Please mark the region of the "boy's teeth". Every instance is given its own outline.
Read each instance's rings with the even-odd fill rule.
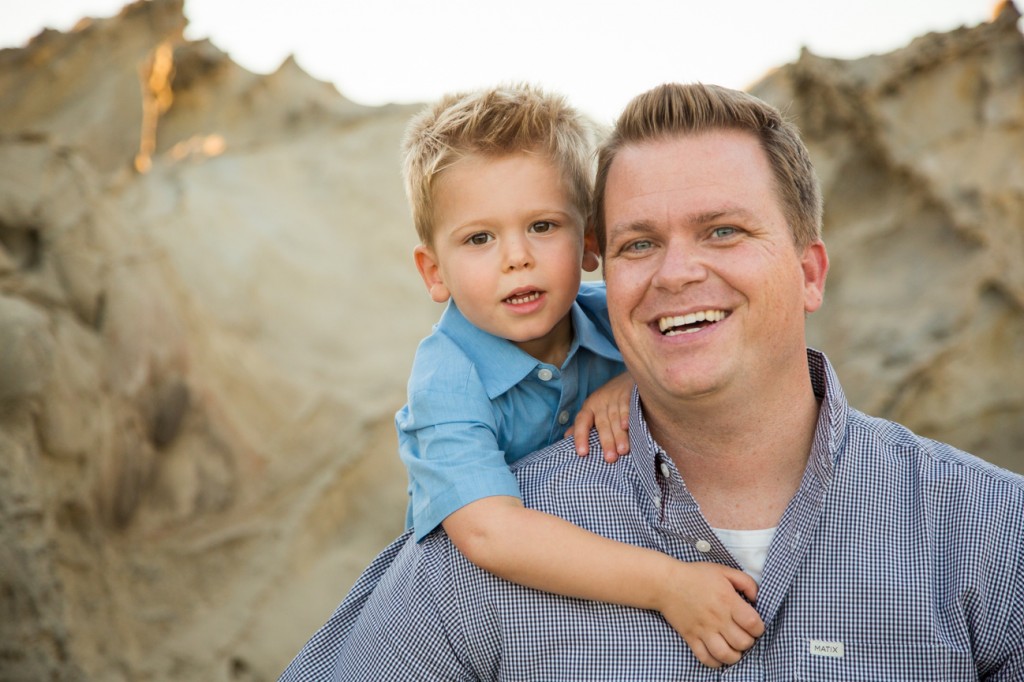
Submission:
[[[709,322],[713,323],[721,321],[726,317],[727,313],[722,310],[705,310],[678,316],[666,317],[659,319],[659,327],[662,333],[666,333],[669,335],[695,332],[701,328],[683,329],[676,329],[682,327],[700,322]]]
[[[531,302],[538,299],[541,293],[537,292],[531,292],[531,293],[507,298],[506,301],[512,304],[517,305]]]

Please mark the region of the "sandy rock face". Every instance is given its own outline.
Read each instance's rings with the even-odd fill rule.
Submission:
[[[181,2],[165,1],[129,6],[115,19],[92,21],[70,34],[43,33],[26,49],[0,53],[0,679],[188,680],[271,679],[334,605],[372,554],[402,529],[405,475],[395,455],[392,416],[402,401],[411,354],[439,312],[424,293],[410,256],[415,240],[401,187],[397,144],[411,109],[358,107],[288,62],[268,77],[249,74],[208,43],[184,43]]]
[[[25,49],[0,51],[0,680],[271,680],[339,601],[368,560],[402,528],[405,476],[396,456],[392,416],[401,403],[414,348],[440,312],[425,294],[410,258],[415,241],[399,178],[398,143],[411,108],[358,106],[288,62],[266,77],[246,72],[208,42],[184,42],[181,0],[159,0],[127,6],[117,18],[87,22],[68,34],[44,32]],[[1024,46],[1012,5],[993,24],[921,38],[897,53],[848,62],[807,55],[767,77],[754,92],[790,110],[808,138],[826,191],[826,236],[833,262],[824,309],[812,317],[812,342],[833,358],[853,404],[1021,471],[1024,436],[1024,152]]]
[[[894,419],[923,434],[950,443],[1017,471],[1024,470],[1024,185],[1024,49],[1016,7],[1006,3],[991,24],[921,37],[897,52],[851,61],[825,59],[806,53],[761,82],[751,91],[787,110],[803,131],[822,181],[825,198],[825,236],[832,262],[824,308],[810,319],[811,343],[824,350],[838,367],[851,403],[864,411]]]

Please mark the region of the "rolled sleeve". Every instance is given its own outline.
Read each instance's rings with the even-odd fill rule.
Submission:
[[[470,381],[459,391],[422,390],[410,395],[410,402],[396,417],[400,456],[409,473],[411,494],[408,522],[415,530],[416,541],[420,541],[453,512],[474,501],[496,495],[520,496],[518,484],[507,465],[504,452],[498,446],[495,418],[488,398],[479,382]]]

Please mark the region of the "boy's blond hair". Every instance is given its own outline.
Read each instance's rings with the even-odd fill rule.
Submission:
[[[433,201],[436,184],[445,169],[461,158],[473,154],[496,157],[521,152],[542,154],[556,166],[562,176],[565,190],[584,221],[589,214],[593,183],[593,158],[594,132],[590,123],[561,96],[544,92],[538,87],[526,84],[514,84],[481,90],[448,94],[413,117],[407,126],[402,145],[404,181],[418,237],[424,245],[431,246],[434,228]]]

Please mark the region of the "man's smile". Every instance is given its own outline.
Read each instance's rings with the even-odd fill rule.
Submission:
[[[661,317],[658,321],[658,326],[662,334],[666,336],[693,333],[725,319],[729,315],[728,311],[715,309],[710,309],[677,316]]]

